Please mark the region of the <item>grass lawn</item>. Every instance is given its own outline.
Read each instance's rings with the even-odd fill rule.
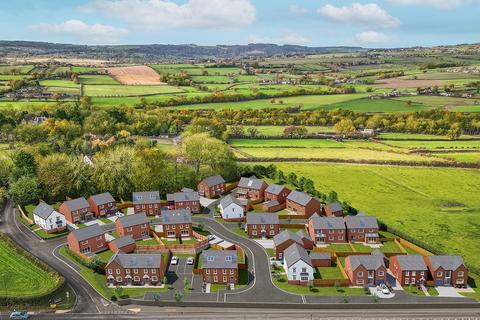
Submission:
[[[339,268],[339,267],[334,264],[333,263],[331,267],[317,267],[316,270],[320,277],[318,278],[323,279],[343,279],[343,276]]]
[[[196,239],[192,237],[191,239],[185,240],[182,239],[181,242],[183,244],[194,244],[198,243],[198,239],[197,241]]]
[[[438,292],[435,287],[427,287],[427,291],[430,295],[431,296],[437,296],[439,295]]]
[[[150,238],[148,239],[136,241],[136,244],[139,245],[157,245],[158,243],[155,238]]]
[[[416,288],[418,287],[414,285],[406,285],[408,286],[403,286],[404,291],[412,295],[419,296],[425,296],[424,292],[420,289]]]
[[[267,248],[265,249],[269,257],[276,257],[275,250],[272,248]]]
[[[53,290],[60,280],[58,276],[45,271],[33,263],[30,259],[23,255],[18,253],[12,243],[0,239],[0,274],[5,274],[2,280],[2,288],[0,291],[0,297],[5,297],[5,291],[4,284],[7,287],[6,293],[8,297],[16,296],[27,297],[41,296],[46,294]]]
[[[234,232],[235,232],[235,233],[244,237],[248,237],[247,233],[245,232],[244,228],[235,227],[230,230]]]
[[[466,262],[478,267],[480,266],[480,241],[480,230],[478,222],[480,211],[480,198],[477,193],[480,188],[480,171],[472,169],[358,165],[310,163],[276,163],[278,168],[286,173],[292,172],[313,179],[317,189],[325,193],[335,190],[343,201],[347,201],[354,207],[378,218],[389,226],[398,229],[447,253],[462,255]]]
[[[51,233],[47,233],[46,231],[42,229],[35,231],[36,234],[43,239],[51,239],[63,236],[68,234],[69,232],[68,228],[64,230],[59,232]]]
[[[204,236],[206,236],[210,235],[210,232],[206,230],[202,229],[201,228],[197,226],[193,226],[193,231],[194,231]]]
[[[289,285],[285,274],[281,274],[280,276],[273,278],[274,283],[281,289],[290,292],[298,294],[307,295],[313,295],[336,296],[346,296],[344,295],[353,296],[362,296],[366,295],[362,288],[357,288],[341,287],[337,289],[334,287],[315,287],[312,292],[308,287],[297,285]]]
[[[387,241],[389,242],[385,242],[381,243],[384,244],[380,247],[380,251],[384,252],[393,253],[401,253],[401,251],[397,244],[396,243],[392,241]]]
[[[333,243],[335,244],[331,244],[327,247],[332,251],[339,252],[352,252],[352,249],[349,244]]]
[[[115,253],[110,250],[107,250],[100,253],[95,254],[102,262],[107,263],[114,254]]]
[[[109,224],[113,223],[112,220],[109,219],[104,217],[101,217],[100,220],[101,221],[105,223],[105,224]]]
[[[374,249],[361,243],[352,243],[353,247],[355,248],[357,252],[372,252]]]

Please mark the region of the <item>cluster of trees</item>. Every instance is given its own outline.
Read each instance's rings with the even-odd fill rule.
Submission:
[[[170,85],[181,86],[190,86],[192,85],[192,81],[189,74],[186,72],[181,72],[179,73],[175,73],[173,74],[169,73],[161,74],[161,78],[160,76],[161,81]]]
[[[319,199],[320,202],[325,203],[337,201],[342,205],[342,207],[348,215],[356,215],[359,211],[352,207],[349,202],[343,202],[338,199],[338,195],[333,189],[327,193],[323,193],[316,189],[312,179],[297,175],[293,172],[286,174],[281,170],[272,164],[266,166],[257,164],[252,166],[248,165],[241,167],[240,171],[242,175],[247,176],[254,175],[260,178],[268,178],[273,180],[278,184],[282,185],[287,184],[299,190]]]
[[[64,153],[54,152],[44,154],[39,150],[34,148],[17,150],[11,158],[0,159],[0,195],[5,196],[7,185],[9,189],[8,194],[16,204],[23,205],[35,203],[41,198],[50,201],[58,201],[70,197],[88,196],[94,193],[107,191],[116,196],[129,197],[133,191],[159,190],[163,194],[181,189],[183,187],[195,187],[198,181],[206,176],[214,174],[221,174],[229,180],[239,174],[233,153],[223,141],[216,139],[205,133],[199,134],[186,134],[183,138],[178,157],[172,157],[166,154],[156,147],[140,145],[130,146],[122,145],[99,152],[93,157],[94,165],[86,164],[81,157]]]
[[[39,85],[38,81],[25,78],[26,79],[13,79],[8,82],[8,85],[12,91],[16,91],[23,88],[31,86],[37,86]]]

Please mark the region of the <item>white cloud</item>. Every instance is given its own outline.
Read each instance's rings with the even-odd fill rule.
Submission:
[[[298,5],[297,5],[294,4],[289,6],[289,11],[294,14],[300,15],[304,15],[309,13],[309,9],[305,7]]]
[[[388,0],[390,3],[398,5],[428,5],[436,7],[442,9],[449,9],[460,6],[464,4],[473,2],[475,1],[467,0]]]
[[[285,31],[281,36],[275,37],[264,36],[252,35],[248,38],[250,43],[266,43],[281,44],[304,45],[311,41],[307,38],[296,33],[289,31]]]
[[[397,18],[392,16],[386,11],[374,3],[369,3],[364,5],[359,3],[353,3],[348,6],[337,7],[333,5],[328,4],[318,9],[318,13],[337,23],[362,25],[363,26],[389,28],[400,26],[400,20]]]
[[[160,28],[183,28],[187,27],[198,28],[233,27],[240,27],[252,24],[256,18],[256,7],[248,0],[189,0],[183,4],[178,4],[170,0],[120,0],[116,1],[108,0],[96,0],[79,8],[85,12],[100,12],[126,21],[135,26],[148,30],[154,30]]]
[[[368,44],[366,45],[373,44],[381,44],[386,43],[390,40],[388,36],[382,33],[374,31],[367,31],[358,34],[357,33],[355,37],[358,42],[362,44]]]
[[[51,33],[71,35],[89,43],[116,43],[121,38],[128,35],[128,30],[124,28],[119,28],[107,25],[99,24],[94,24],[90,25],[78,20],[69,20],[59,24],[42,23],[29,26],[28,29],[32,31],[53,34]]]

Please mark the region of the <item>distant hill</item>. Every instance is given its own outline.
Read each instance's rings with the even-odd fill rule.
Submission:
[[[258,44],[202,46],[190,44],[176,45],[152,44],[154,45],[97,45],[93,46],[24,41],[0,41],[0,57],[30,57],[34,56],[77,57],[83,57],[105,59],[132,60],[141,60],[148,61],[162,59],[162,60],[183,59],[207,59],[211,58],[222,59],[228,59],[255,56],[264,56],[309,54],[326,53],[351,52],[359,52],[367,50],[360,47],[349,47],[345,46],[333,47],[310,47],[294,45]]]

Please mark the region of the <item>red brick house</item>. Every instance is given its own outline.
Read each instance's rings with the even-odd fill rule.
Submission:
[[[468,275],[468,270],[464,263],[463,258],[457,255],[448,255],[440,256],[428,256],[424,258],[426,264],[429,271],[429,276],[434,282],[435,286],[447,286],[464,287],[467,285]]]
[[[344,213],[343,214],[343,209],[341,205],[338,201],[334,201],[326,204],[322,207],[324,215],[329,216],[343,217]]]
[[[268,186],[268,184],[262,180],[258,179],[254,176],[249,177],[251,178],[242,177],[239,182],[236,193],[236,197],[239,198],[254,200],[258,200],[263,199],[265,190]]]
[[[280,203],[284,203],[291,190],[281,185],[274,184],[270,184],[265,190],[264,195],[264,201],[271,201],[275,200],[279,202]]]
[[[140,213],[144,213],[148,215],[161,215],[161,209],[160,196],[159,191],[150,191],[148,192],[133,192],[132,196],[134,213],[136,214]]]
[[[177,210],[167,210],[163,211],[162,216],[153,220],[152,223],[155,227],[155,231],[158,235],[169,238],[187,238],[192,237],[192,216],[189,210],[183,209]]]
[[[117,211],[116,202],[110,193],[106,192],[106,193],[99,194],[88,197],[88,202],[90,206],[91,211],[94,213],[95,217],[98,217],[116,213]]]
[[[357,216],[349,216],[345,217],[345,222],[347,233],[347,237],[348,241],[353,242],[362,242],[372,244],[377,244],[380,242],[378,233],[379,229],[378,223],[376,218],[371,216],[366,216],[362,214],[358,214]]]
[[[344,223],[344,219],[339,217],[321,217],[316,213],[309,218],[307,227],[309,235],[316,245],[323,245],[333,243],[345,243],[347,239],[346,232],[346,228]]]
[[[237,250],[206,250],[201,253],[202,265],[201,269],[204,283],[219,284],[234,284],[238,283],[238,275]]]
[[[95,253],[105,250],[108,248],[103,229],[97,224],[93,224],[93,225],[78,229],[73,231],[68,234],[67,239],[68,245],[71,250],[78,253],[88,254]]]
[[[167,194],[167,199],[170,210],[171,209],[177,210],[184,209],[188,210],[193,213],[200,213],[201,209],[200,204],[200,196],[197,192],[190,189],[183,189],[183,191],[172,194]]]
[[[117,252],[112,257],[106,265],[105,270],[108,286],[115,286],[146,285],[156,286],[161,284],[165,275],[166,267],[162,254],[152,254],[148,253],[138,254],[128,254]]]
[[[375,286],[387,282],[387,270],[383,258],[377,255],[351,255],[346,257],[345,262],[345,271],[352,286]]]
[[[221,195],[226,192],[226,186],[225,181],[223,177],[219,175],[208,177],[200,181],[200,182],[197,187],[198,188],[198,192],[200,196],[206,197],[211,199]]]
[[[133,240],[138,240],[143,239],[149,237],[150,233],[150,228],[149,221],[145,213],[141,213],[137,214],[127,215],[120,217],[115,221],[115,225],[117,233],[122,237],[127,236],[132,236]]]
[[[292,213],[292,214],[296,214],[305,216],[308,218],[315,213],[320,213],[320,203],[317,199],[312,197],[305,193],[294,190],[290,192],[286,199],[286,209]]]
[[[297,244],[306,249],[313,249],[313,242],[309,237],[303,230],[299,230],[299,231],[295,233],[289,230],[284,230],[273,237],[273,241],[276,258],[279,261],[283,261],[284,256],[283,255],[284,251],[293,244]]]
[[[248,213],[246,221],[246,228],[248,236],[252,238],[260,237],[263,238],[271,238],[278,234],[280,227],[280,223],[278,215],[274,213],[267,213],[263,214],[253,213]]]
[[[123,253],[129,253],[134,252],[136,248],[136,244],[134,239],[130,236],[124,236],[126,237],[121,237],[108,242],[108,248],[113,252],[121,251]]]
[[[80,197],[75,199],[69,200],[62,203],[59,208],[59,212],[63,214],[68,222],[75,224],[81,221],[88,221],[93,219],[93,214],[90,210],[90,205],[88,201],[84,197]]]
[[[423,285],[427,280],[428,274],[428,270],[423,258],[421,255],[398,255],[390,257],[389,267],[392,272],[394,276],[399,282],[402,286],[407,285]]]

